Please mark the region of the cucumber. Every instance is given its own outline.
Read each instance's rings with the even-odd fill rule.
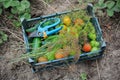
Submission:
[[[33,53],[38,53],[40,51],[39,47],[40,49],[41,43],[42,43],[40,38],[34,38],[32,44],[32,49],[33,47],[32,52]]]

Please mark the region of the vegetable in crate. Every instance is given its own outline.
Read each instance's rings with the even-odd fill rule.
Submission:
[[[91,32],[88,34],[89,39],[94,40],[96,40],[96,34]]]
[[[39,49],[41,45],[41,39],[39,38],[33,38],[32,47],[32,54],[36,54],[40,52],[40,49]],[[36,61],[37,61],[37,57],[39,56],[35,56],[34,59]]]
[[[45,62],[49,60],[44,56],[43,57],[39,57],[38,60],[38,62]]]
[[[55,54],[56,50],[52,50],[54,51],[51,51],[46,54],[45,55],[49,61],[54,60],[55,60]]]
[[[92,47],[99,47],[100,43],[98,41],[94,40],[93,39],[90,43]]]
[[[89,43],[85,43],[83,46],[83,51],[86,52],[90,52],[91,50],[91,45]]]
[[[64,58],[64,54],[60,53],[56,53],[55,55],[55,59],[59,59]]]
[[[67,30],[67,26],[65,25],[63,25],[63,29],[61,30]]]
[[[90,51],[97,51],[99,49],[100,45],[100,43],[98,41],[94,40],[93,39],[90,43],[92,47],[92,50]]]
[[[32,53],[34,54],[40,52],[40,49],[39,49],[41,45],[41,39],[39,38],[33,38],[32,47]]]
[[[96,47],[93,47],[91,51],[96,51],[100,49]]]
[[[63,49],[59,49],[55,54],[55,59],[60,59],[66,57],[70,56],[69,55],[68,47],[66,45]]]
[[[67,26],[69,26],[71,24],[71,20],[69,16],[65,16],[63,19],[63,23]]]
[[[82,19],[78,18],[74,20],[74,25],[79,25],[80,26],[84,24],[84,21]]]

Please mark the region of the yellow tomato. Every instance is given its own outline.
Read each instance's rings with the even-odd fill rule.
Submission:
[[[71,20],[69,16],[65,16],[63,19],[63,23],[67,26],[69,26],[71,24]]]

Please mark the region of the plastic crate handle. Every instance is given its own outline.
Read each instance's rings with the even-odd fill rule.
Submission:
[[[99,31],[100,36],[102,37],[102,31],[100,27],[100,25],[98,21],[97,17],[95,17],[94,10],[93,9],[93,5],[92,4],[88,4],[87,9],[88,12],[90,16],[92,16],[93,21],[94,20],[93,24],[94,22],[94,25],[96,25]]]
[[[95,17],[95,15],[93,9],[93,5],[92,4],[88,4],[87,6],[87,10],[90,16]]]

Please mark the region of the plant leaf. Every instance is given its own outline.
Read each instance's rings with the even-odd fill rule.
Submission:
[[[80,76],[82,80],[87,80],[87,77],[86,73],[81,73]]]
[[[12,0],[7,1],[3,2],[3,4],[4,8],[7,8],[11,6]]]
[[[96,5],[95,3],[93,7],[97,7],[98,9],[99,5],[97,2]]]
[[[98,3],[100,5],[102,5],[104,2],[104,0],[99,0]]]
[[[0,7],[0,16],[2,13],[2,9]]]
[[[1,39],[0,40],[0,44],[1,44],[5,41],[7,41],[7,37],[9,37],[2,31],[0,31],[0,35]]]
[[[26,7],[27,3],[26,5],[22,0],[20,4],[18,5],[20,6],[16,6],[19,11],[25,11]]]
[[[107,9],[107,12],[108,16],[111,16],[109,17],[113,16],[114,12],[113,10]]]
[[[115,5],[113,9],[115,12],[120,12],[120,7],[117,6],[119,5]]]
[[[19,27],[21,24],[19,21],[15,20],[14,19],[13,23],[15,27]]]
[[[106,7],[106,4],[104,3],[98,6],[100,7],[98,8],[102,9]]]
[[[0,2],[3,2],[8,0],[0,0]]]
[[[18,11],[16,7],[11,9],[12,14],[14,14],[18,13]]]
[[[120,0],[118,0],[116,4],[120,9]]]
[[[21,3],[19,1],[12,1],[11,6],[17,6]]]
[[[113,1],[107,1],[106,4],[109,10],[110,9],[115,5],[115,2]]]
[[[20,6],[16,6],[17,10],[20,11],[24,11],[25,10],[25,6],[21,4],[18,5]]]
[[[2,37],[3,41],[7,41],[8,36],[4,33],[4,35]]]
[[[0,40],[0,44],[4,43],[3,42],[1,38]]]
[[[12,19],[14,17],[13,14],[11,14],[7,17],[10,19]]]
[[[26,0],[22,0],[24,1],[21,1],[21,5],[25,7],[25,8],[29,8],[30,7],[30,3]]]
[[[22,17],[28,19],[32,18],[30,17],[32,16],[28,13],[24,13],[21,17],[22,19]]]

